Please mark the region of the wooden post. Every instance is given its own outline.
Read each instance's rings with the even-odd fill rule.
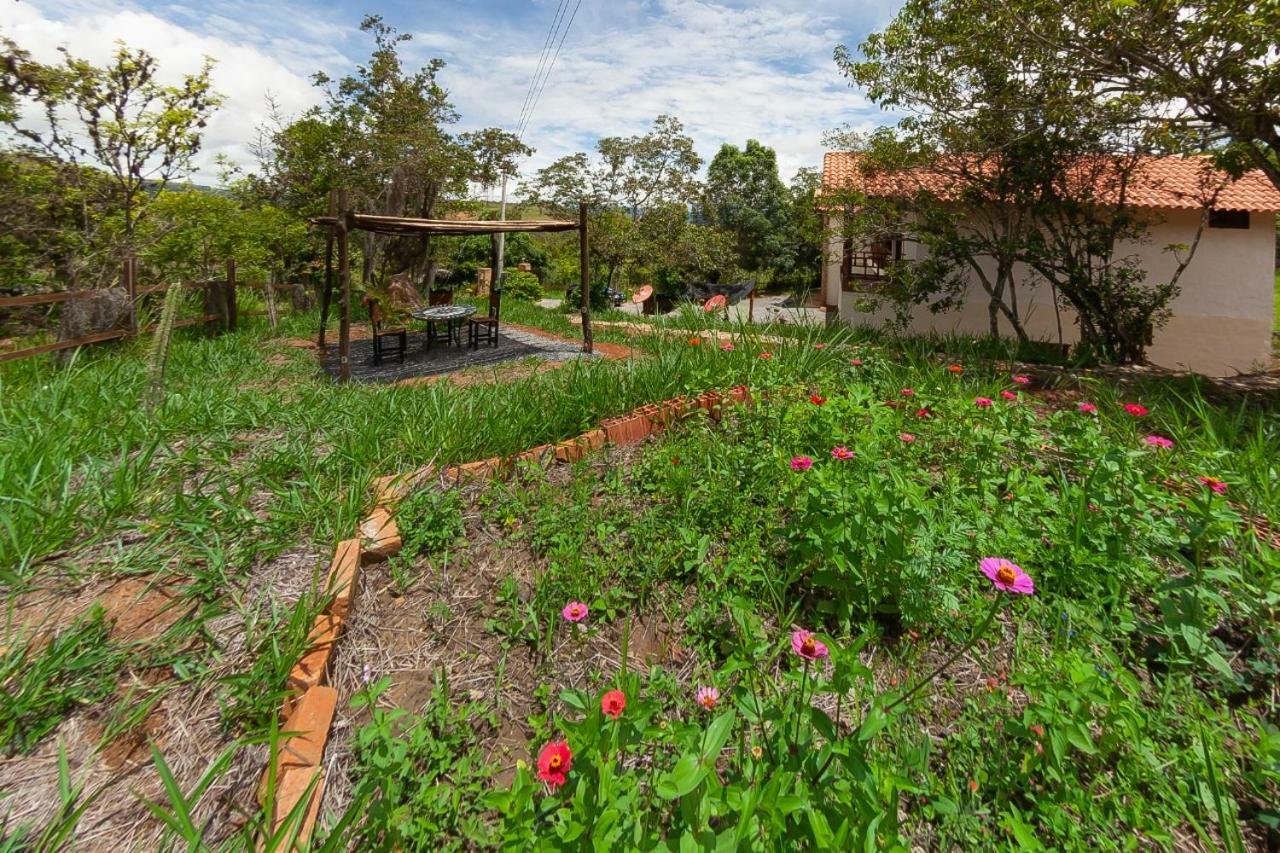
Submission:
[[[584,200],[580,205],[579,216],[580,250],[581,313],[583,336],[583,351],[589,354],[593,352],[593,341],[590,312],[590,276],[588,252],[588,240],[587,223],[588,205]]]
[[[321,297],[321,316],[317,344],[318,348],[323,351],[326,345],[325,339],[327,322],[332,298],[334,269],[333,270],[335,236],[331,233],[326,238],[325,261],[325,274]]]
[[[237,304],[236,281],[236,263],[234,259],[228,259],[226,263],[226,275],[225,292],[227,308],[227,330],[234,332],[237,327]]]
[[[127,256],[123,259],[121,271],[122,284],[126,292],[129,306],[129,330],[132,335],[138,335],[137,310],[136,273],[136,259],[131,256]]]
[[[267,311],[270,329],[273,335],[276,331],[278,323],[277,310],[275,298],[275,289],[277,278],[276,271],[273,269],[269,272],[265,290],[266,294]]]
[[[348,218],[350,214],[347,208],[347,192],[343,188],[338,194],[337,232],[339,273],[341,290],[339,344],[339,381],[344,384],[350,381],[350,261],[348,247]]]
[[[754,313],[754,285],[748,296],[749,301],[748,318],[748,323],[752,324],[754,321],[753,317]]]

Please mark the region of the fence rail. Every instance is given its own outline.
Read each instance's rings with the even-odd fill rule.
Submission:
[[[241,288],[264,292],[270,287],[273,292],[292,291],[296,284],[283,282],[237,282],[235,262],[231,259],[227,264],[227,275],[224,279],[178,282],[186,290],[202,290],[206,292],[205,313],[196,316],[178,319],[173,324],[175,328],[218,323],[226,330],[235,330],[237,317],[268,316],[265,310],[238,311],[237,291]],[[137,306],[142,297],[166,291],[170,284],[136,286],[136,260],[126,259],[122,268],[121,285],[131,297],[127,328],[115,329],[8,351],[0,351],[0,363],[153,332],[158,324],[152,323],[141,328],[137,323]],[[101,296],[105,289],[31,294],[0,298],[0,310],[45,305],[53,305]],[[211,305],[218,313],[208,313]]]

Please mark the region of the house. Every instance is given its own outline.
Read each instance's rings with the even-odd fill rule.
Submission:
[[[1152,283],[1170,278],[1178,263],[1167,246],[1192,243],[1206,203],[1206,176],[1212,176],[1217,193],[1197,250],[1179,280],[1180,292],[1171,304],[1172,318],[1156,331],[1146,354],[1153,364],[1216,376],[1267,369],[1273,365],[1272,338],[1275,325],[1276,241],[1280,193],[1260,171],[1251,172],[1234,181],[1208,167],[1203,157],[1150,157],[1136,170],[1126,196],[1128,203],[1151,213],[1148,239],[1121,248],[1119,253],[1137,258]],[[875,305],[872,296],[888,262],[922,258],[927,250],[918,243],[889,238],[868,246],[855,246],[840,237],[844,212],[827,204],[822,209],[829,236],[822,273],[822,288],[829,315],[854,325],[882,326],[894,316],[891,308]],[[906,197],[924,187],[944,201],[948,195],[947,179],[925,173],[910,175],[868,175],[858,168],[858,154],[833,152],[825,156],[822,179],[824,192],[854,190],[871,197]],[[1071,346],[1079,337],[1071,309],[1056,305],[1049,285],[1021,266],[1013,272],[1018,291],[1018,315],[1031,338]],[[988,298],[971,273],[962,307],[938,314],[916,305],[910,318],[909,331],[984,335],[989,331]],[[1010,334],[1010,326],[1000,318],[1002,333]]]

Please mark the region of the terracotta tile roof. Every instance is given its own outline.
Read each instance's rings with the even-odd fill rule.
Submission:
[[[1127,190],[1127,201],[1135,207],[1163,209],[1199,209],[1211,198],[1214,190],[1222,187],[1213,205],[1216,209],[1267,212],[1280,211],[1280,192],[1261,171],[1252,170],[1233,182],[1226,173],[1213,168],[1205,157],[1166,156],[1145,158],[1139,165]],[[822,189],[826,191],[855,188],[872,196],[889,197],[907,197],[925,189],[944,199],[958,199],[959,177],[921,168],[894,173],[864,174],[859,167],[860,154],[850,152],[828,152],[824,158]],[[1105,169],[1082,167],[1082,180],[1105,179]]]

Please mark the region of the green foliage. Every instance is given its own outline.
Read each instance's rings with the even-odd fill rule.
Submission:
[[[514,269],[504,271],[504,279],[502,291],[504,298],[529,302],[536,301],[543,297],[542,285],[537,276],[532,272]]]
[[[8,755],[31,751],[43,736],[55,728],[67,712],[82,705],[95,703],[111,693],[115,684],[115,672],[123,658],[122,652],[107,639],[110,628],[100,607],[95,607],[68,626],[54,633],[45,646],[32,637],[14,637],[0,658],[0,718],[0,747]]]
[[[784,253],[785,219],[788,209],[787,189],[779,177],[775,152],[752,138],[742,150],[731,144],[724,144],[708,166],[707,199],[709,211],[715,222],[734,233],[740,264],[746,270],[757,272],[778,266]]]
[[[400,590],[404,591],[411,587],[415,579],[411,574],[414,564],[423,556],[448,558],[449,549],[456,545],[463,532],[460,500],[455,490],[439,490],[429,487],[416,490],[406,497],[397,507],[397,524],[403,538],[402,552],[391,559],[390,568]]]
[[[369,710],[372,720],[358,731],[354,751],[356,787],[355,798],[371,802],[351,840],[362,848],[421,850],[432,849],[459,849],[473,845],[488,846],[494,842],[483,820],[483,796],[490,774],[478,734],[486,726],[494,725],[490,714],[478,702],[455,703],[446,683],[439,679],[425,708],[418,714],[380,707],[377,702],[391,682],[384,678],[353,697],[352,707]]]

